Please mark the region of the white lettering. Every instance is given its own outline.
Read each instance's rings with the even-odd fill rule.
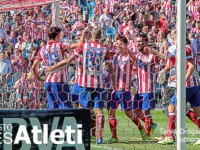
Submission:
[[[3,140],[5,144],[12,144],[12,133],[8,132],[7,131],[4,135],[4,140]]]
[[[67,143],[71,144],[75,144],[75,141],[72,141],[71,136],[72,138],[72,134],[76,132],[75,130],[71,129],[71,126],[66,126],[66,128],[65,132],[67,135]]]
[[[63,144],[64,142],[64,132],[62,130],[58,129],[57,129],[53,131],[52,130],[50,137],[50,138],[52,142],[52,143],[57,144]],[[61,140],[56,140],[56,138],[62,139],[61,138],[63,139]]]
[[[16,137],[14,141],[14,144],[19,144],[19,141],[25,141],[26,144],[31,144],[31,143],[27,130],[25,125],[23,125],[19,126],[19,127]]]
[[[33,133],[33,143],[38,144],[43,144],[41,143],[43,142],[38,140],[39,134],[40,133],[42,133],[42,130],[40,130],[39,131],[38,126],[33,126],[33,128],[31,132]]]

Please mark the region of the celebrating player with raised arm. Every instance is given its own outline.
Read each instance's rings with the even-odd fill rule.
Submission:
[[[141,34],[137,36],[135,42],[139,52],[135,55],[134,54],[132,58],[135,59],[136,64],[137,68],[138,76],[138,93],[142,99],[143,100],[134,98],[134,110],[136,110],[138,108],[142,108],[145,118],[145,125],[147,137],[146,139],[150,139],[150,134],[152,129],[153,123],[152,117],[150,111],[151,110],[155,108],[155,79],[156,67],[159,62],[158,57],[155,55],[150,53],[150,48],[145,46],[147,45],[147,38],[145,35]]]
[[[44,81],[39,75],[38,68],[39,63],[43,61],[44,65],[47,66],[52,66],[56,64],[64,59],[64,54],[69,51],[66,50],[71,47],[73,46],[67,43],[59,43],[60,37],[60,28],[56,27],[51,27],[48,33],[49,40],[47,44],[41,48],[37,55],[37,57],[33,64],[32,68],[34,76],[40,81]],[[49,72],[46,76],[45,80],[45,87],[47,92],[48,102],[48,107],[49,109],[56,108],[71,108],[71,102],[69,98],[69,87],[67,83],[66,74],[67,67],[65,67],[53,72]]]
[[[94,107],[96,110],[97,116],[96,120],[98,128],[98,134],[97,143],[102,145],[103,141],[102,133],[104,126],[104,118],[103,111],[105,96],[106,92],[104,88],[103,77],[103,62],[106,62],[109,68],[109,71],[112,76],[113,86],[114,91],[115,89],[115,83],[114,72],[113,68],[111,64],[113,53],[109,52],[106,47],[105,47],[100,43],[101,37],[101,30],[97,28],[92,30],[91,29],[92,38],[91,36],[91,41],[87,43],[80,43],[77,49],[75,50],[73,55],[68,59],[66,59],[59,63],[51,67],[46,68],[48,72],[49,71],[55,70],[57,68],[65,66],[71,63],[72,61],[73,60],[78,58],[79,62],[79,64],[78,68],[80,71],[78,75],[79,95],[79,101],[80,107],[90,108],[92,111]],[[83,32],[88,32],[86,28]]]
[[[116,46],[118,53],[115,54],[113,58],[113,63],[115,70],[116,86],[117,84],[116,91],[108,96],[109,98],[108,97],[107,107],[109,115],[109,123],[112,134],[112,136],[108,141],[108,143],[113,143],[118,142],[117,131],[117,120],[115,115],[116,113],[116,109],[120,103],[122,110],[126,112],[125,113],[131,120],[131,121],[135,123],[139,130],[141,134],[143,140],[145,140],[146,136],[144,128],[141,124],[139,118],[134,114],[133,110],[133,106],[131,96],[131,75],[133,68],[133,63],[134,63],[130,55],[129,49],[127,47],[128,41],[125,37],[121,37],[123,38],[118,39],[116,45]]]

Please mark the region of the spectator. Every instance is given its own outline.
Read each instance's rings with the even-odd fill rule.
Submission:
[[[23,40],[21,35],[20,34],[17,38],[17,42],[15,46],[16,49],[22,50],[22,46]]]
[[[12,71],[12,69],[9,59],[7,58],[6,57],[4,52],[1,52],[0,55],[0,81],[1,87],[0,85],[1,89],[1,96],[2,100],[7,100],[8,93],[7,92],[7,83],[8,79],[12,76],[10,76]]]
[[[10,42],[12,42],[15,46],[17,42],[16,32],[15,31],[11,31],[10,33],[10,37],[9,38]]]
[[[25,72],[23,72],[22,75],[22,77],[16,81],[15,85],[14,86],[17,90],[16,89],[17,99],[17,105],[18,109],[23,108],[29,109],[30,107],[30,94],[29,96],[30,88],[30,83],[27,77],[27,73]]]
[[[127,22],[127,18],[125,16],[123,19],[123,22],[120,26],[120,27],[119,31],[122,36],[124,33],[124,29],[128,26]]]
[[[164,12],[162,12],[161,15],[161,17],[156,23],[157,28],[162,31],[166,34],[168,33],[168,26],[169,26],[168,22],[166,18],[166,16]]]
[[[3,27],[3,23],[1,19],[0,22],[0,37],[3,39],[5,39],[7,34],[5,28]]]

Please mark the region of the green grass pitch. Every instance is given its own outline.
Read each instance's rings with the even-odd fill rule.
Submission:
[[[117,118],[118,122],[117,129],[118,133],[118,137],[120,141],[120,143],[108,144],[106,143],[109,138],[110,138],[111,134],[109,127],[107,111],[105,110],[104,109],[105,119],[105,126],[103,134],[104,144],[101,144],[91,143],[91,150],[173,150],[177,149],[175,144],[171,145],[163,145],[157,144],[157,141],[153,139],[155,138],[153,137],[160,137],[167,128],[167,127],[168,120],[165,114],[163,114],[161,110],[156,110],[152,111],[153,121],[158,124],[158,126],[155,131],[154,135],[152,135],[152,140],[150,141],[139,141],[138,138],[140,135],[138,130],[134,124],[128,119],[122,111],[118,110],[116,113]],[[195,139],[199,138],[198,131],[197,127],[187,118],[186,119],[186,129],[188,130],[188,134],[186,136],[187,139]],[[187,141],[186,145],[186,149],[189,150],[200,150],[200,145],[198,146],[193,146],[192,142]]]

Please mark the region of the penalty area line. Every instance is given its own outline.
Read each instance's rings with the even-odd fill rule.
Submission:
[[[100,146],[91,144],[91,147],[96,148],[104,149],[109,150],[123,150],[123,149],[111,148],[113,147]]]

